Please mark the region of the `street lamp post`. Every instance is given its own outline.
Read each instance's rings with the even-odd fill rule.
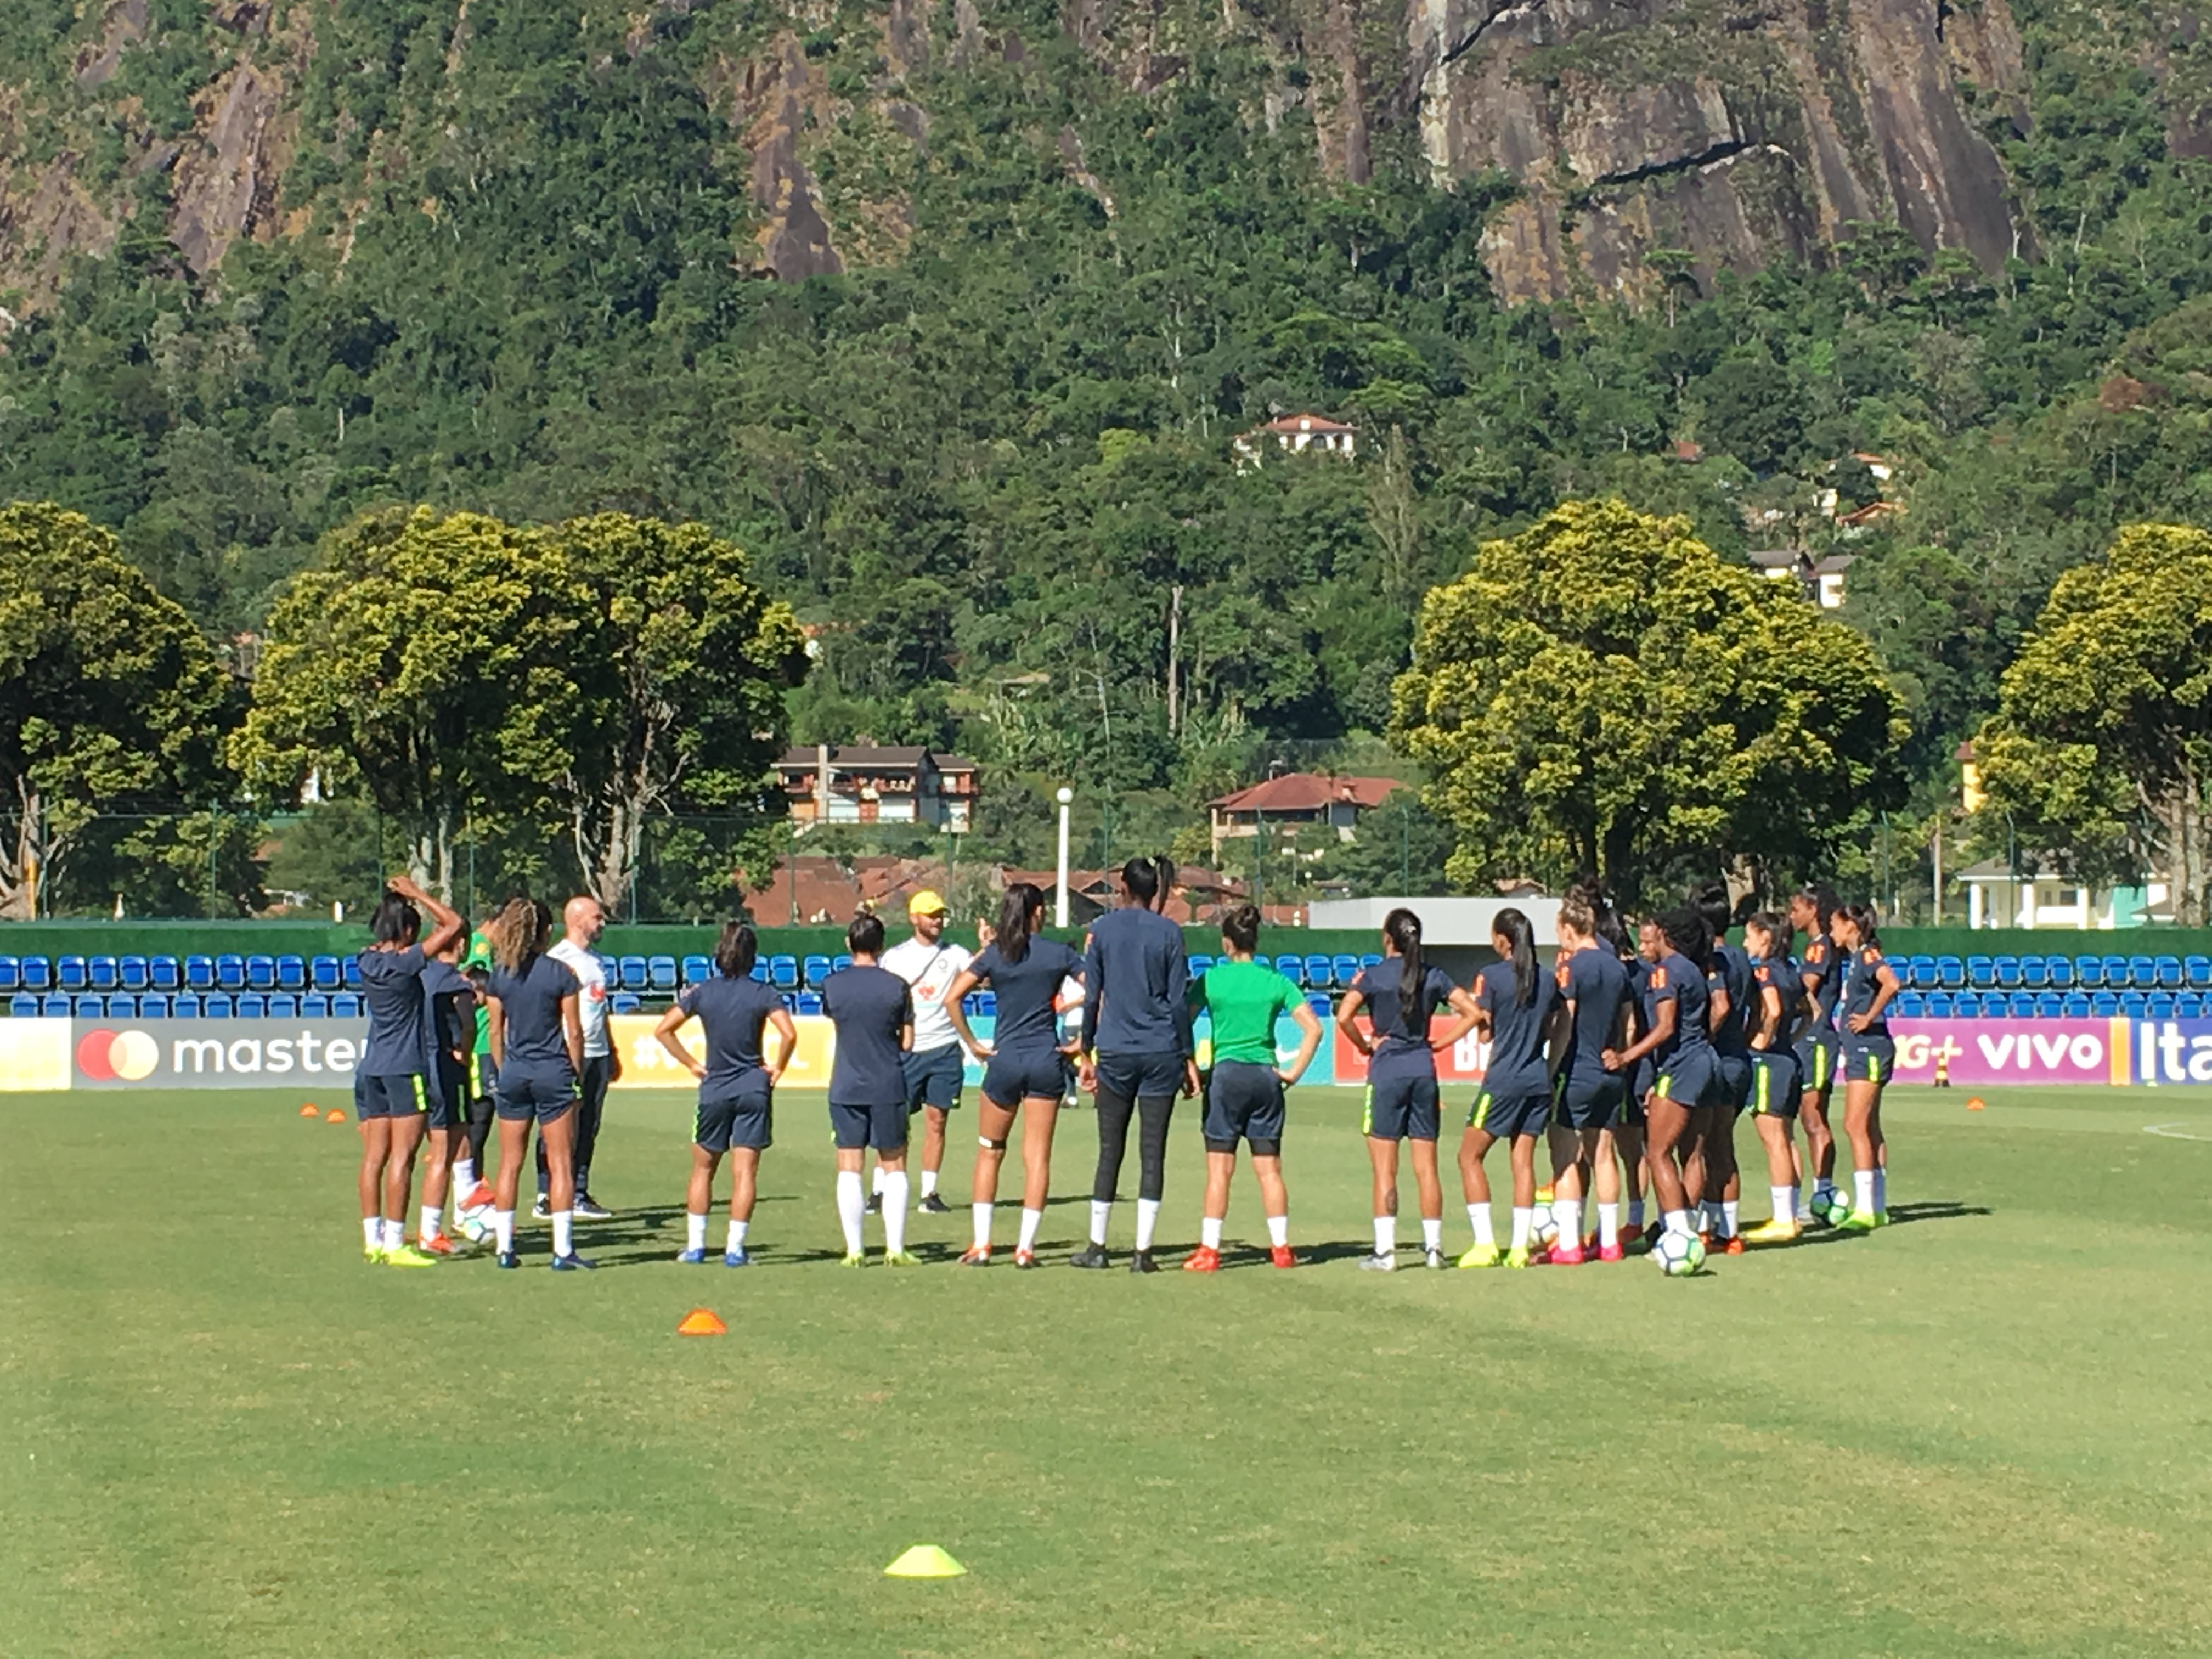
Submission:
[[[1056,799],[1059,805],[1057,848],[1057,882],[1054,921],[1055,927],[1064,930],[1070,927],[1069,884],[1069,852],[1070,807],[1074,796],[1072,788],[1063,786],[1056,791]]]

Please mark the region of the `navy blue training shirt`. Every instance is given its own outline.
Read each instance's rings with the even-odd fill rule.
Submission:
[[[1723,1054],[1741,1055],[1748,1053],[1747,1034],[1758,1023],[1752,1016],[1753,975],[1750,956],[1741,946],[1721,940],[1715,943],[1708,985],[1717,984],[1726,990],[1729,1006],[1728,1017],[1714,1024],[1711,1035],[1713,1047]]]
[[[1672,1000],[1676,1007],[1675,1026],[1669,1040],[1662,1044],[1653,1057],[1662,1064],[1686,1049],[1710,1047],[1707,1024],[1709,994],[1705,975],[1686,957],[1671,950],[1651,967],[1647,983],[1655,1019],[1657,1005]]]
[[[913,1022],[911,988],[896,975],[878,966],[857,964],[832,974],[823,986],[823,1007],[835,1025],[836,1041],[829,1097],[831,1104],[865,1107],[905,1101],[906,1087],[902,1066],[903,1028]]]
[[[519,975],[495,963],[487,989],[501,1003],[503,1017],[503,1070],[514,1070],[519,1074],[572,1074],[573,1069],[566,1042],[562,1000],[580,993],[580,982],[569,967],[547,954],[530,959]]]
[[[1181,928],[1155,911],[1132,906],[1107,912],[1092,923],[1083,968],[1085,991],[1084,1030],[1088,1046],[1096,1053],[1176,1054],[1188,1058],[1194,1054],[1187,1006],[1188,962]]]
[[[985,948],[969,964],[969,971],[991,988],[997,1002],[991,1045],[997,1053],[1030,1053],[1060,1047],[1054,1000],[1064,979],[1084,969],[1084,959],[1065,944],[1048,939],[1031,938],[1020,962],[1009,961],[995,943]]]
[[[702,1103],[715,1103],[768,1087],[763,1033],[771,1016],[783,1008],[781,997],[772,987],[746,977],[719,975],[685,989],[675,1006],[701,1023],[705,1036],[707,1076],[701,1081],[700,1097]]]
[[[1618,1074],[1606,1073],[1601,1060],[1604,1050],[1617,1047],[1620,1009],[1633,994],[1629,971],[1608,947],[1594,946],[1576,951],[1567,959],[1563,994],[1573,1005],[1573,1045],[1568,1061],[1569,1075],[1579,1080],[1595,1080]]]
[[[1843,992],[1838,1005],[1837,1023],[1847,1039],[1857,1036],[1874,1036],[1887,1035],[1887,1009],[1863,1034],[1851,1032],[1845,1023],[1850,1018],[1869,1012],[1880,988],[1879,973],[1885,959],[1880,949],[1869,946],[1850,953],[1842,972]]]
[[[1834,1010],[1841,991],[1842,956],[1831,939],[1820,934],[1810,937],[1800,964],[1801,979],[1814,1003],[1814,1028],[1834,1026]]]
[[[1370,1079],[1434,1076],[1434,1060],[1428,1036],[1431,1018],[1439,1009],[1449,1005],[1455,984],[1442,969],[1425,965],[1418,1005],[1409,1034],[1401,994],[1403,960],[1388,956],[1382,963],[1366,967],[1355,977],[1352,988],[1362,994],[1375,1035],[1375,1050],[1369,1066]]]
[[[425,1002],[424,1053],[434,1063],[451,1066],[456,1048],[465,1054],[473,1047],[475,1030],[472,1008],[464,1014],[463,999],[473,1002],[474,992],[470,981],[452,964],[434,957],[428,959],[420,981]]]
[[[1491,1017],[1491,1055],[1483,1079],[1484,1092],[1503,1100],[1549,1094],[1551,1079],[1545,1053],[1546,1030],[1559,996],[1554,976],[1531,965],[1528,1002],[1519,1001],[1514,966],[1509,960],[1486,965],[1477,975],[1474,995],[1478,1005]]]
[[[418,945],[402,951],[365,950],[358,959],[370,1029],[357,1072],[367,1076],[394,1076],[426,1073],[425,994],[421,981],[428,958]]]

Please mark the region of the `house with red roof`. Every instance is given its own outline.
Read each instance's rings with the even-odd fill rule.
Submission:
[[[1348,459],[1356,456],[1356,428],[1310,412],[1279,416],[1231,440],[1239,471],[1257,465],[1271,442],[1284,453],[1323,453]]]
[[[1394,791],[1408,787],[1395,779],[1291,772],[1216,799],[1209,804],[1213,854],[1217,863],[1225,842],[1258,837],[1264,828],[1273,831],[1285,826],[1326,825],[1343,842],[1353,838],[1361,815],[1382,805]]]

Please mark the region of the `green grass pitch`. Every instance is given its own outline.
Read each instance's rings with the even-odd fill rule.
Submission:
[[[1048,1272],[955,1271],[967,1214],[916,1219],[922,1271],[841,1271],[820,1097],[786,1097],[754,1230],[762,1264],[748,1273],[677,1266],[689,1101],[674,1094],[617,1097],[594,1182],[623,1219],[582,1231],[601,1273],[546,1273],[544,1228],[526,1229],[527,1269],[501,1274],[486,1258],[410,1273],[364,1265],[353,1209],[354,1130],[298,1117],[301,1096],[0,1097],[0,1651],[16,1656],[1337,1655],[2093,1656],[2212,1652],[2212,1323],[2206,1320],[2212,1095],[1996,1091],[1971,1115],[1963,1092],[1899,1091],[1891,1103],[1896,1227],[1722,1261],[1703,1279],[1668,1282],[1648,1262],[1526,1273],[1360,1274],[1367,1185],[1354,1094],[1318,1088],[1295,1097],[1287,1159],[1297,1243],[1324,1259],[1288,1274],[1270,1269],[1248,1170],[1231,1210],[1234,1272],[1083,1274],[1058,1265],[1083,1226],[1094,1121],[1063,1116]],[[1200,1157],[1189,1109],[1178,1121],[1163,1242],[1176,1259],[1196,1234]],[[883,1565],[925,1540],[967,1564],[962,1580],[886,1581]],[[973,1111],[956,1121],[947,1197],[966,1205]],[[725,1338],[678,1339],[676,1322],[697,1304],[729,1322]],[[1447,1170],[1447,1243],[1462,1249],[1467,1223]]]

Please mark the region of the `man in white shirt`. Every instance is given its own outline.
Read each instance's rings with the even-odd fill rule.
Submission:
[[[909,1115],[918,1109],[924,1113],[921,1212],[945,1214],[949,1209],[936,1190],[944,1155],[948,1115],[959,1103],[966,1055],[941,1002],[945,992],[972,960],[969,951],[945,937],[949,912],[940,895],[925,889],[910,897],[908,911],[915,930],[912,937],[884,952],[879,965],[905,981],[911,988],[914,1008],[914,1043],[902,1060]]]
[[[564,934],[546,953],[571,969],[580,984],[578,1003],[584,1054],[574,1134],[574,1202],[572,1213],[576,1220],[606,1220],[613,1215],[590,1195],[589,1170],[609,1085],[620,1069],[610,1041],[608,991],[605,972],[592,948],[605,928],[605,916],[599,902],[591,896],[572,897],[563,908]],[[538,1150],[538,1196],[533,1216],[544,1213],[549,1176],[541,1140]]]

